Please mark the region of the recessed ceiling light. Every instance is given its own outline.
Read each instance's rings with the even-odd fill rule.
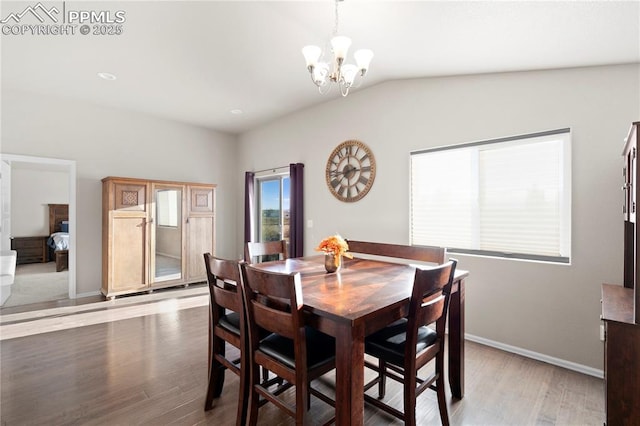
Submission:
[[[101,78],[105,80],[111,81],[116,80],[117,77],[113,74],[105,72],[100,72],[96,74]]]
[[[242,114],[243,112],[243,110],[239,109],[234,109],[230,110],[230,113],[236,115]]]

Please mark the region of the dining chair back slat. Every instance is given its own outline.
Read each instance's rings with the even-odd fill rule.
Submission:
[[[214,297],[218,306],[226,308],[235,312],[241,312],[241,306],[238,300],[237,295],[235,290],[231,290],[228,283],[224,288],[218,285],[213,286]]]
[[[276,333],[285,337],[292,339],[294,338],[296,326],[293,324],[291,314],[271,307],[263,304],[263,302],[252,301],[255,323],[260,327],[267,329],[271,332]]]
[[[277,255],[279,260],[286,260],[288,257],[287,240],[279,240],[281,241],[257,242],[247,242],[245,245],[245,261],[251,264],[252,263],[261,262],[265,256],[271,256],[275,257]]]
[[[444,308],[444,304],[446,303],[446,297],[442,295],[434,299],[430,299],[427,303],[424,302],[416,314],[417,322],[423,324],[432,324],[440,318]]]

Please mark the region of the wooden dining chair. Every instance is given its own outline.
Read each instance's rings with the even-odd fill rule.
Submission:
[[[269,260],[286,260],[288,257],[287,240],[279,240],[281,241],[257,242],[247,242],[245,245],[245,261],[249,263],[258,263],[264,261],[266,256],[270,256]]]
[[[394,322],[365,339],[365,353],[378,359],[378,366],[365,360],[365,366],[376,371],[378,375],[364,386],[365,401],[402,420],[407,425],[415,425],[416,398],[427,388],[436,390],[441,421],[443,425],[449,425],[445,394],[444,363],[445,323],[453,279],[457,262],[452,260],[431,268],[417,268],[407,317]],[[404,412],[384,403],[387,377],[403,384],[404,390]],[[435,357],[435,370],[426,378],[418,378],[418,371]],[[373,398],[365,392],[376,384],[378,384],[378,398]],[[435,330],[426,326],[435,323]]]
[[[205,402],[205,410],[213,409],[213,400],[221,395],[224,383],[225,369],[230,370],[239,377],[239,389],[237,413],[237,425],[244,425],[246,419],[247,405],[247,399],[245,395],[248,372],[246,360],[246,351],[243,347],[245,343],[245,325],[242,296],[240,289],[241,276],[239,266],[239,262],[217,258],[206,252],[204,258],[208,281],[210,301],[209,306],[209,376],[207,392]],[[225,343],[229,343],[239,350],[239,356],[233,359],[226,356]]]
[[[352,240],[346,240],[349,247],[349,252],[388,257],[406,259],[438,264],[444,263],[446,258],[446,248],[431,246],[414,246],[360,241]]]
[[[295,419],[296,425],[309,424],[308,410],[310,405],[310,394],[335,407],[335,401],[310,386],[310,382],[335,368],[335,339],[304,324],[300,273],[284,274],[259,270],[244,263],[241,264],[242,276],[241,284],[248,327],[248,354],[247,361],[250,366],[249,391],[248,424],[255,425],[257,421],[260,396],[273,404]],[[259,381],[259,367],[266,368],[285,380],[284,387],[295,386],[295,407],[279,397],[282,387],[273,392]],[[264,329],[274,334],[260,340],[260,329]],[[333,423],[334,417],[324,424]]]

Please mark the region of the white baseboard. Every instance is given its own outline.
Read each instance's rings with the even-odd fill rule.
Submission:
[[[551,364],[581,373],[599,378],[603,378],[604,376],[603,370],[601,370],[565,360],[553,357],[518,347],[509,345],[499,342],[468,334],[465,334],[465,339],[512,353]]]

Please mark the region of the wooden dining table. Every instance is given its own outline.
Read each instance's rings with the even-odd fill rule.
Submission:
[[[300,272],[304,308],[308,325],[334,337],[336,341],[336,425],[363,425],[364,403],[364,341],[366,336],[407,315],[409,302],[415,274],[415,265],[384,260],[359,258],[345,259],[339,272],[327,273],[324,266],[324,255],[268,262],[251,265],[264,270],[282,273]],[[448,378],[452,395],[457,398],[464,397],[464,280],[469,275],[467,271],[456,270],[448,314]]]

